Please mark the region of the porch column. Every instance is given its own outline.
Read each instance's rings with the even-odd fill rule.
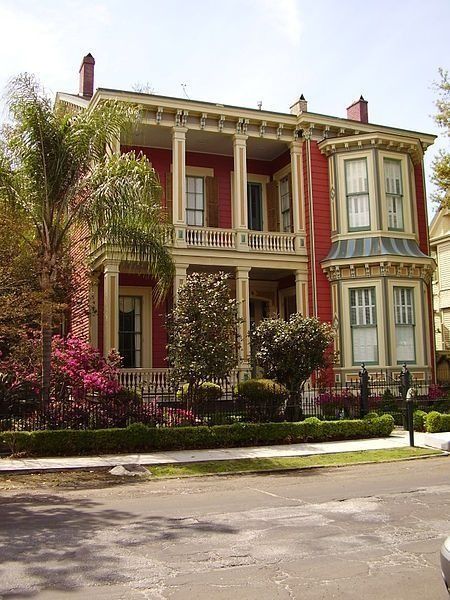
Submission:
[[[186,280],[188,264],[175,264],[175,274],[173,288],[173,296],[175,301],[178,291],[179,287],[184,284]]]
[[[89,315],[89,339],[90,343],[94,348],[98,348],[99,344],[98,335],[98,294],[99,282],[98,273],[94,273],[91,275],[90,288]]]
[[[109,260],[104,263],[104,355],[106,356],[112,348],[118,349],[119,341],[119,267],[120,261],[116,260]]]
[[[306,275],[304,271],[297,269],[295,272],[296,303],[297,312],[301,313],[304,317],[308,317],[308,305],[307,286],[307,282],[305,279]]]
[[[304,221],[302,185],[301,168],[302,146],[301,142],[295,141],[290,144],[291,168],[291,184],[293,219],[293,231],[296,236],[296,249],[300,248],[300,233],[304,231],[305,228]]]
[[[175,246],[186,246],[186,241],[185,231],[186,227],[186,171],[185,164],[186,136],[187,128],[178,126],[172,128],[172,191],[173,213],[173,223],[175,230]]]
[[[237,233],[237,248],[241,250],[248,250],[248,219],[247,196],[247,171],[246,148],[246,141],[249,136],[242,134],[234,134],[233,139],[234,171],[233,192],[233,225]]]
[[[249,291],[249,277],[250,267],[236,267],[236,297],[238,309],[238,315],[241,321],[239,325],[240,344],[238,369],[242,373],[248,372],[250,365],[250,342],[249,338],[250,316]]]

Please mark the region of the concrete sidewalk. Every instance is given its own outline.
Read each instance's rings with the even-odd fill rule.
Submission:
[[[409,446],[409,440],[408,433],[396,429],[390,437],[332,442],[313,443],[235,448],[203,450],[185,450],[181,451],[109,455],[78,457],[0,459],[0,473],[11,472],[24,472],[98,468],[110,468],[117,465],[130,464],[152,465],[161,464],[199,462],[214,460],[226,460],[250,458],[272,458],[314,455],[367,450],[400,448]],[[424,434],[415,433],[415,446],[427,447]]]

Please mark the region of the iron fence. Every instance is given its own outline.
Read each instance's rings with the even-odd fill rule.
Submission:
[[[136,386],[114,397],[105,399],[87,394],[76,398],[68,391],[63,398],[44,405],[36,398],[13,398],[0,400],[0,430],[30,431],[52,429],[99,429],[113,427],[125,427],[133,423],[140,423],[160,427],[211,425],[264,422],[297,421],[312,417],[329,420],[361,418],[369,412],[392,414],[398,426],[405,424],[406,404],[405,390],[401,379],[382,373],[352,381],[319,387],[314,382],[307,384],[301,393],[280,394],[277,386],[269,387],[255,401],[240,393],[237,386],[227,381],[218,382],[219,386],[212,395],[193,394],[184,387],[176,388],[166,384]],[[410,381],[410,387],[414,408],[426,411],[435,410],[448,413],[450,406],[447,393],[425,381]]]

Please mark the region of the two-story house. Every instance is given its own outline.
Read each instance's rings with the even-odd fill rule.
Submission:
[[[118,90],[94,88],[94,60],[89,54],[80,65],[80,94],[59,93],[56,101],[87,110],[108,98],[141,105],[143,115],[137,131],[117,142],[117,153],[133,149],[146,155],[159,175],[164,194],[163,201],[172,217],[174,232],[172,251],[176,267],[173,294],[191,271],[228,271],[243,321],[240,371],[249,370],[250,351],[248,333],[253,324],[274,313],[286,318],[295,311],[331,322],[335,331],[335,345],[339,355],[335,378],[342,381],[355,377],[362,361],[372,370],[397,371],[405,361],[419,379],[431,374],[434,365],[431,282],[434,262],[429,253],[423,162],[424,151],[435,140],[433,135],[369,123],[367,102],[362,97],[347,108],[347,119],[311,113],[303,96],[284,113]],[[72,330],[106,352],[117,347],[124,358],[124,369],[138,378],[147,372],[155,377],[167,367],[165,317],[173,298],[160,306],[152,305],[152,280],[136,273],[133,264],[111,254],[106,245],[92,250],[89,256],[90,289],[80,287],[80,297],[72,316]]]

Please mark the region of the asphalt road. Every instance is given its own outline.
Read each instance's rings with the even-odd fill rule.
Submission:
[[[445,600],[447,596],[440,576],[439,549],[444,537],[450,533],[450,458],[438,458],[393,464],[360,466],[286,474],[175,480],[88,491],[11,493],[0,498],[0,598],[75,599],[152,599],[314,600],[334,598],[345,600]]]

